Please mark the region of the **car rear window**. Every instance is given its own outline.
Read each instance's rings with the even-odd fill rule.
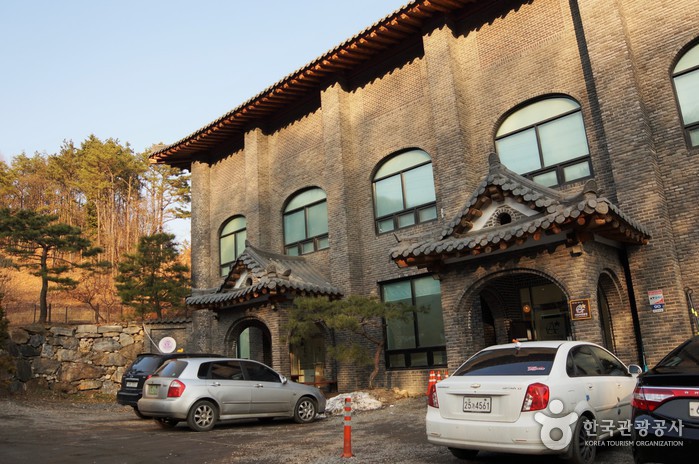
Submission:
[[[151,373],[155,371],[161,363],[162,358],[155,356],[143,356],[137,358],[134,362],[131,368],[132,370],[145,373]]]
[[[453,375],[458,376],[492,376],[527,375],[532,376],[549,374],[558,348],[523,347],[519,349],[510,348],[487,350],[478,353],[459,368]]]
[[[699,338],[694,338],[681,345],[675,349],[659,362],[656,368],[661,367],[669,370],[680,369],[688,369],[695,370],[699,368]]]
[[[156,371],[155,376],[174,378],[177,378],[183,371],[187,365],[187,362],[183,360],[174,360],[174,359],[165,362],[161,368]]]

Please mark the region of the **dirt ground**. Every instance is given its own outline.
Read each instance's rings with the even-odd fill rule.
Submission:
[[[182,424],[172,430],[163,430],[150,420],[138,419],[130,408],[118,405],[109,398],[42,396],[33,395],[0,398],[0,463],[105,463],[176,462],[221,464],[228,463],[332,464],[347,463],[461,463],[447,449],[428,444],[425,437],[425,397],[402,398],[390,392],[371,392],[385,403],[380,409],[354,412],[351,421],[352,428],[351,441],[352,458],[342,458],[344,422],[342,414],[328,415],[311,424],[301,425],[284,419],[266,423],[255,421],[236,421],[219,425],[211,432],[195,433]],[[473,463],[513,462],[545,464],[562,463],[557,457],[534,457],[481,453]],[[598,463],[632,463],[629,450],[624,448],[609,448],[598,454]]]

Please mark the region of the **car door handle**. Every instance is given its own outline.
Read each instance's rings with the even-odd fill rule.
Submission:
[[[213,381],[212,386],[216,387],[221,386],[221,383],[217,382],[214,382]]]
[[[255,387],[256,388],[263,388],[263,384],[258,384],[254,385]]]
[[[587,387],[589,390],[593,389],[593,385],[591,384],[587,384]]]

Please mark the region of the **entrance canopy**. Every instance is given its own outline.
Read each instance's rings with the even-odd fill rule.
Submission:
[[[220,308],[231,307],[242,304],[264,304],[272,299],[282,299],[295,296],[326,296],[330,298],[342,298],[342,291],[333,285],[311,264],[305,258],[276,254],[258,249],[246,242],[246,247],[234,264],[221,286],[213,292],[189,297],[186,301],[189,306],[197,308]]]
[[[569,247],[588,240],[599,239],[620,243],[640,245],[648,242],[650,234],[608,199],[598,194],[596,181],[587,181],[579,194],[565,195],[556,190],[542,186],[511,171],[501,164],[496,153],[491,153],[489,157],[489,173],[472,195],[460,212],[442,231],[439,236],[411,241],[404,241],[390,251],[390,256],[399,267],[416,266],[422,268],[443,263],[448,260],[514,250],[532,246],[563,242]]]

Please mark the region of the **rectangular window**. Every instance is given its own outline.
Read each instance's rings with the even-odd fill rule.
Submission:
[[[327,202],[324,202],[308,207],[308,237],[315,237],[329,233],[328,232],[328,217]]]
[[[386,361],[388,369],[413,368],[420,368],[446,365],[446,352],[443,320],[442,315],[440,282],[429,275],[411,279],[381,284],[381,289],[383,301],[408,304],[417,308],[407,320],[386,320]]]
[[[306,230],[305,225],[304,210],[300,210],[293,213],[284,215],[285,244],[294,243],[306,239]]]
[[[404,185],[406,185],[405,200],[406,208],[409,208],[435,202],[436,201],[432,165],[431,163],[409,170],[404,173]]]
[[[585,156],[589,154],[583,121],[578,112],[573,114],[563,117],[557,119],[539,126],[539,134],[544,163],[544,167],[556,165],[566,161]]]
[[[535,130],[532,128],[496,141],[496,148],[502,164],[518,174],[522,174],[540,169],[542,168],[540,160]]]

